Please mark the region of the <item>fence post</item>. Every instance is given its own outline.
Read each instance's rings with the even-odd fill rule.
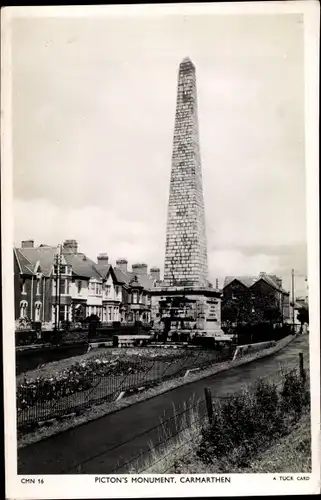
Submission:
[[[211,390],[209,388],[205,388],[205,397],[207,410],[209,422],[210,425],[212,425],[213,419],[213,407]]]
[[[301,351],[299,354],[299,368],[300,378],[301,378],[303,382],[305,382],[305,378],[304,363],[303,353]]]

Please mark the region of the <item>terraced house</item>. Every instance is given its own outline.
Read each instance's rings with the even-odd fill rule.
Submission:
[[[287,322],[290,317],[290,307],[289,292],[283,289],[282,284],[282,278],[262,272],[257,276],[229,276],[225,278],[223,290],[222,311],[222,323],[228,324],[264,322],[266,321],[274,323]]]
[[[151,318],[150,289],[159,275],[159,270],[154,268],[154,274],[147,275],[147,264],[137,264],[132,266],[132,271],[127,271],[127,259],[119,259],[115,268],[110,264],[106,253],[99,254],[96,263],[87,257],[84,253],[78,252],[78,243],[74,240],[66,240],[61,248],[47,245],[34,246],[34,240],[22,241],[20,248],[14,248],[15,312],[15,320],[26,318],[44,323],[54,324],[57,315],[60,321],[80,321],[92,314],[97,314],[103,323],[109,324],[115,322],[131,323],[138,320],[148,324]],[[57,255],[59,255],[60,265],[59,281],[57,279]]]

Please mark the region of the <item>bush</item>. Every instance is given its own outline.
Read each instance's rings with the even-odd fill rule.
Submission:
[[[292,426],[300,417],[309,404],[309,391],[308,384],[294,371],[283,374],[281,390],[279,392],[275,384],[259,380],[254,386],[252,392],[245,391],[241,394],[233,395],[222,401],[214,400],[213,409],[214,413],[212,425],[202,430],[202,439],[196,455],[205,463],[212,463],[217,460],[228,470],[234,467],[247,467],[258,451],[262,451],[270,445],[277,438],[290,432]]]
[[[281,408],[282,412],[288,414],[291,419],[295,422],[299,419],[302,413],[304,408],[310,404],[310,397],[308,388],[307,383],[298,376],[295,371],[291,371],[284,374],[284,382],[282,387],[281,396]]]

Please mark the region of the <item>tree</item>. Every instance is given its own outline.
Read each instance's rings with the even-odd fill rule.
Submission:
[[[309,324],[309,311],[308,307],[302,307],[299,311],[298,316],[298,320],[301,324],[301,326],[302,328],[305,323]]]

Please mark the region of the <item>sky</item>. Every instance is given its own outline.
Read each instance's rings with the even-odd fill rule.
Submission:
[[[289,290],[291,269],[296,269],[296,294],[305,296],[306,246],[303,25],[301,15],[205,15],[120,18],[21,18],[12,20],[12,76],[14,235],[16,247],[25,239],[34,239],[36,244],[56,245],[66,239],[77,239],[80,250],[95,260],[99,252],[107,252],[112,264],[120,257],[126,257],[130,265],[140,261],[163,269],[178,65],[186,56],[190,57],[196,66],[199,124],[210,280],[222,283],[226,275],[256,274],[263,271],[281,276]]]

